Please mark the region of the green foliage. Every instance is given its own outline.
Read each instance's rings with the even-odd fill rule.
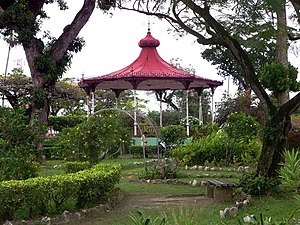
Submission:
[[[45,105],[47,101],[47,96],[45,91],[41,89],[33,88],[32,91],[32,97],[33,103],[34,103],[36,108],[39,109],[43,108]]]
[[[296,68],[289,64],[288,68],[285,67],[281,64],[272,63],[270,64],[265,64],[262,69],[260,75],[260,80],[264,87],[274,92],[275,93],[282,92],[287,90],[294,91],[294,92],[299,91],[300,87],[300,83],[297,80],[297,76],[298,72]]]
[[[180,111],[174,110],[165,110],[162,112],[162,116],[163,124],[164,126],[173,125],[179,125],[182,117],[182,113]],[[148,115],[156,124],[159,124],[160,122],[160,112],[156,111],[150,111],[149,110]]]
[[[223,95],[219,106],[217,109],[217,113],[216,120],[218,124],[223,124],[227,121],[228,117],[231,113],[243,113],[250,116],[254,117],[256,121],[263,123],[264,120],[263,120],[265,113],[261,107],[258,103],[257,98],[256,96],[252,95],[250,89],[246,89],[245,91],[238,91],[234,97],[228,97],[227,95]]]
[[[92,205],[108,198],[113,190],[114,185],[119,182],[120,176],[120,165],[104,164],[99,164],[90,169],[71,174],[66,174],[49,177],[40,177],[19,181],[13,180],[0,182],[0,221],[11,220],[16,218],[20,219],[52,213],[60,213],[64,210],[77,207],[84,207],[87,205]],[[22,213],[22,218],[18,217],[21,211]],[[23,210],[27,208],[27,212]]]
[[[179,168],[176,162],[176,161],[169,159],[163,159],[165,160],[160,160],[150,161],[146,162],[146,164],[145,171],[139,174],[139,178],[148,179],[170,179],[177,178],[177,174],[179,170]]]
[[[143,146],[130,146],[128,152],[130,154],[134,157],[143,157]],[[152,155],[156,155],[157,153],[157,146],[146,146],[145,150],[146,152],[146,157],[148,157]]]
[[[185,165],[202,165],[206,162],[224,162],[224,161],[228,155],[228,149],[230,148],[231,153],[231,157],[227,161],[227,163],[254,163],[260,153],[261,149],[261,143],[258,139],[253,139],[248,142],[242,140],[238,141],[232,146],[228,141],[228,137],[227,133],[222,130],[214,131],[209,135],[203,137],[185,146],[181,145],[173,149],[171,153],[175,159],[179,161]]]
[[[280,181],[277,176],[272,178],[271,178],[258,175],[255,173],[246,173],[248,174],[243,174],[242,178],[240,180],[239,184],[242,188],[242,189],[246,194],[250,194],[254,196],[263,196],[273,194],[278,194],[280,191],[279,187]]]
[[[285,159],[285,161],[279,171],[280,176],[282,179],[282,183],[287,187],[299,193],[300,189],[300,155],[298,150],[291,149],[293,150],[289,151],[285,151],[283,154]]]
[[[228,138],[232,139],[236,142],[237,141],[244,140],[242,141],[248,142],[254,138],[258,133],[259,129],[259,126],[255,119],[251,116],[245,114],[245,113],[241,112],[239,113],[231,113],[228,117],[227,121],[224,127],[224,131],[228,134]]]
[[[64,128],[74,127],[82,123],[87,120],[86,116],[82,115],[67,115],[65,116],[50,116],[49,119],[49,126],[53,126],[53,130],[61,132]]]
[[[185,133],[185,129],[183,126],[177,125],[168,125],[170,126],[166,126],[159,129],[158,134],[160,138],[164,141],[166,145],[177,144],[181,143],[182,142],[182,138],[184,138]]]
[[[60,140],[59,145],[62,150],[64,150],[64,157],[71,161],[74,160],[84,161],[88,161],[92,163],[96,163],[104,158],[108,155],[114,155],[119,152],[120,147],[127,149],[129,148],[131,141],[131,137],[130,133],[127,129],[123,127],[119,120],[118,113],[112,114],[109,112],[104,112],[101,114],[96,114],[88,119],[85,123],[80,124],[73,128],[67,128],[62,131],[60,135]]]
[[[166,219],[164,218],[157,217],[153,219],[151,217],[147,217],[143,211],[138,210],[137,212],[138,216],[133,215],[135,214],[130,213],[129,217],[131,218],[133,224],[136,225],[155,225],[157,224],[162,225],[167,224],[166,221]]]
[[[210,124],[202,125],[195,125],[191,127],[191,135],[194,140],[196,140],[200,138],[202,138],[209,135],[214,132],[216,132],[220,129],[219,128],[218,124],[214,123],[208,123]]]
[[[189,125],[193,126],[195,125],[199,125],[199,119],[193,116],[189,116],[188,119]],[[184,119],[181,119],[180,124],[181,126],[185,126],[186,124],[186,120],[187,122],[186,118],[182,118]]]
[[[35,160],[36,157],[34,153],[35,147],[39,140],[36,131],[31,127],[25,124],[27,120],[25,113],[21,110],[14,111],[10,109],[4,108],[0,108],[0,127],[2,128],[0,131],[0,180],[19,179],[24,179],[35,176],[37,171],[35,166],[32,164]]]
[[[75,162],[66,162],[64,165],[64,169],[66,172],[67,173],[73,173],[83,170],[91,168],[92,165],[88,162],[79,162],[73,161]]]

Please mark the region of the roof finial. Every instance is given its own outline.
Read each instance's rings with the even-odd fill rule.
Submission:
[[[150,32],[150,17],[148,17],[148,32]]]

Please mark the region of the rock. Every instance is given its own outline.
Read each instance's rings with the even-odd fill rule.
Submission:
[[[201,181],[201,186],[203,187],[207,185],[207,181]]]
[[[231,217],[236,217],[238,213],[238,208],[237,207],[234,207],[230,208],[230,214],[229,212],[230,216]]]
[[[185,170],[188,170],[188,166],[186,164],[185,166]]]
[[[74,217],[76,220],[80,220],[82,217],[81,213],[77,212],[75,214],[74,212]]]
[[[249,199],[245,199],[243,202],[244,207],[247,207],[250,203]]]
[[[198,184],[197,180],[193,180],[192,184],[190,185],[193,187],[197,186],[197,182]]]
[[[244,171],[244,170],[243,166],[239,166],[237,169],[237,172],[241,172],[240,173]]]
[[[51,224],[51,218],[47,216],[44,216],[43,218],[42,216],[41,223],[49,225]]]
[[[244,166],[244,171],[246,172],[250,172],[251,168],[250,170],[250,166],[246,166],[245,168]]]
[[[211,169],[208,167],[204,167],[204,171],[209,171]]]
[[[69,222],[70,220],[71,213],[69,211],[65,210],[62,214],[63,218],[65,222]]]
[[[6,220],[3,224],[4,225],[13,225],[10,221]]]
[[[214,171],[216,171],[216,169],[217,168],[213,167],[209,170]]]
[[[246,223],[250,223],[254,221],[252,221],[253,219],[253,215],[248,216],[250,215],[246,216],[243,218],[243,221]]]
[[[192,170],[197,170],[198,166],[197,168],[197,165],[193,165],[195,166],[191,167]]]
[[[220,218],[221,220],[225,219],[225,215],[224,211],[220,210]]]
[[[198,170],[203,170],[203,166],[198,166]]]
[[[236,201],[236,204],[235,204],[238,209],[239,210],[245,209],[244,208],[244,204],[245,203]]]
[[[225,218],[229,216],[230,214],[230,208],[225,208],[224,211],[224,216]]]

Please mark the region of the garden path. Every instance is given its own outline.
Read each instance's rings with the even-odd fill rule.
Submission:
[[[160,213],[160,209],[166,207],[170,210],[173,208],[180,207],[189,206],[193,205],[198,207],[200,206],[204,208],[208,206],[217,203],[212,199],[202,195],[198,196],[158,197],[152,194],[142,194],[144,195],[133,193],[125,193],[124,199],[116,206],[108,212],[94,215],[88,218],[85,218],[81,220],[73,221],[67,224],[68,225],[110,225],[112,224],[117,225],[122,225],[122,220],[128,220],[130,213],[136,214],[137,211],[140,210],[146,211],[151,209],[152,210],[156,208]]]

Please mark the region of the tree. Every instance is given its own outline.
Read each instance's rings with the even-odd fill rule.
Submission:
[[[82,7],[77,13],[72,22],[64,27],[62,34],[57,39],[50,36],[46,31],[42,39],[38,35],[41,30],[42,21],[48,17],[44,9],[46,4],[50,4],[57,3],[60,10],[68,10],[67,2],[63,0],[19,0],[5,0],[0,2],[0,32],[5,37],[9,37],[13,31],[17,36],[17,42],[23,46],[31,74],[33,88],[32,93],[32,112],[30,124],[39,127],[41,136],[44,134],[43,127],[47,122],[49,111],[49,104],[53,87],[57,81],[69,67],[71,65],[72,55],[80,51],[84,45],[83,39],[77,36],[80,31],[88,21],[95,8],[96,4],[96,0],[84,0]],[[97,3],[102,10],[107,10],[114,5],[114,0],[99,0]],[[42,143],[39,143],[38,148],[42,147]]]
[[[286,145],[287,134],[290,128],[290,115],[300,106],[300,93],[289,100],[289,93],[291,86],[287,85],[285,89],[273,94],[277,100],[272,102],[271,98],[259,78],[260,72],[251,59],[248,46],[243,45],[242,39],[246,41],[260,32],[263,25],[269,27],[275,34],[274,38],[266,37],[265,42],[274,41],[275,45],[272,50],[276,52],[274,63],[279,64],[288,69],[288,40],[289,32],[296,30],[287,27],[286,2],[284,0],[268,1],[204,1],[183,0],[167,1],[154,1],[148,0],[144,5],[140,1],[129,9],[133,10],[150,15],[154,15],[167,20],[177,29],[183,33],[187,33],[196,37],[198,43],[207,46],[218,46],[227,50],[238,64],[243,72],[243,78],[246,86],[251,88],[259,99],[262,107],[266,114],[266,121],[263,142],[262,153],[260,157],[257,169],[257,174],[270,177],[277,176],[279,164],[282,160],[282,153]],[[295,9],[292,13],[295,18],[299,19],[299,5],[298,1],[290,1]],[[234,24],[238,23],[245,28],[241,30],[236,30]],[[121,5],[118,7],[128,9],[130,8]]]
[[[73,114],[86,114],[83,107],[85,102],[86,95],[83,89],[79,88],[77,84],[71,78],[68,78],[57,81],[57,82],[54,87],[51,98],[50,105],[50,113],[53,117],[57,115],[59,111],[63,111],[63,113],[68,115]]]
[[[5,96],[7,100],[14,109],[17,110],[20,106],[21,105],[25,107],[25,104],[29,103],[29,99],[31,99],[31,95],[32,83],[29,77],[28,77],[24,74],[22,69],[19,68],[15,68],[12,70],[12,74],[8,74],[6,77],[2,76],[0,76],[0,80],[1,84],[0,87],[0,92]]]

